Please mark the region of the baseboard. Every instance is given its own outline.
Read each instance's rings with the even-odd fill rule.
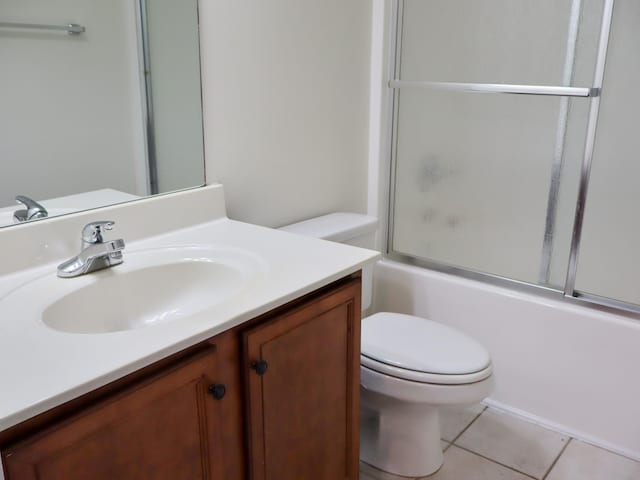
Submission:
[[[627,450],[603,440],[580,431],[535,415],[495,400],[488,398],[481,403],[501,412],[518,417],[523,420],[560,433],[571,437],[575,439],[609,451],[614,453],[636,461],[640,461],[640,453]]]

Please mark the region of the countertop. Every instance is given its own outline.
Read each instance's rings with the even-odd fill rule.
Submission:
[[[38,319],[26,318],[18,311],[3,310],[3,299],[15,288],[43,275],[55,271],[58,261],[0,275],[0,377],[1,381],[0,404],[0,431],[133,372],[154,362],[231,328],[356,271],[380,257],[378,252],[325,241],[234,221],[225,217],[127,243],[124,256],[133,251],[166,246],[202,245],[239,248],[250,252],[261,260],[261,271],[251,283],[250,288],[245,289],[228,302],[215,306],[185,319],[128,331],[96,334],[63,333],[49,328]],[[104,291],[104,302],[119,302],[108,291]],[[74,279],[59,279],[68,282]]]

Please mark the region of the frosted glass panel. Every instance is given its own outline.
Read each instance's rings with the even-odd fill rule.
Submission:
[[[570,38],[576,45],[573,78],[570,83],[576,86],[589,86],[592,81],[604,0],[404,0],[400,79],[457,82],[563,85],[567,45]],[[572,21],[578,27],[571,30]]]
[[[564,290],[571,247],[572,236],[582,163],[583,161],[587,118],[590,105],[589,101],[581,99],[571,101],[567,119],[567,125],[563,145],[562,166],[559,177],[559,189],[556,204],[556,219],[553,230],[553,234],[549,273],[549,277],[546,282],[548,286]]]
[[[455,92],[437,92],[425,90],[401,90],[397,123],[393,251],[437,262],[533,283],[538,283],[552,164],[555,155],[560,98],[523,96],[470,94]],[[567,136],[571,144],[565,151],[566,172],[576,172],[580,162],[589,102],[583,99],[576,99],[571,102],[572,125]],[[568,243],[573,212],[569,211],[570,220],[560,229]]]
[[[616,0],[597,134],[579,258],[576,289],[580,291],[634,303],[640,304],[640,99],[637,92],[640,81],[640,3],[636,0]]]

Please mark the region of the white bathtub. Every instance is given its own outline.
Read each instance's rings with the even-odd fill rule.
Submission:
[[[524,416],[538,423],[640,461],[640,321],[588,308],[440,273],[385,260],[376,264],[374,278],[374,311],[386,310],[423,316],[455,327],[473,336],[485,345],[491,353],[495,368],[496,389],[486,403]]]

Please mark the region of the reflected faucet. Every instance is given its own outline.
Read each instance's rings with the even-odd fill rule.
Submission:
[[[57,276],[63,278],[68,278],[80,276],[98,270],[108,268],[123,263],[123,258],[122,251],[125,247],[125,243],[123,239],[105,241],[103,235],[106,230],[111,230],[116,222],[110,221],[99,221],[86,224],[82,231],[81,251],[78,255],[60,264],[57,269]]]
[[[15,211],[13,215],[15,220],[20,223],[36,219],[44,218],[48,217],[48,213],[44,206],[43,206],[34,200],[26,196],[20,195],[14,197],[17,203],[21,204],[26,208]]]

